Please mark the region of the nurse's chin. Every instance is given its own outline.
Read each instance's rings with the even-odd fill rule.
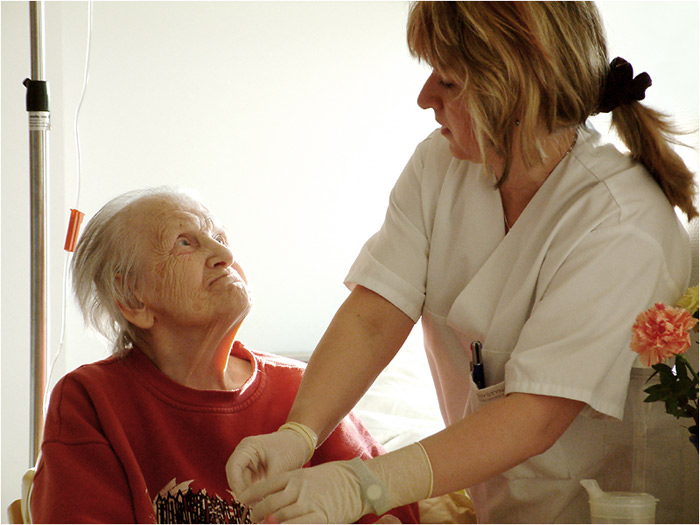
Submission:
[[[463,160],[470,161],[474,162],[474,159],[469,158],[461,148],[455,145],[450,141],[449,148],[451,155],[458,160]]]

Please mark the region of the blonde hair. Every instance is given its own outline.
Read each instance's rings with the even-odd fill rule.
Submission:
[[[598,10],[592,2],[438,2],[413,3],[409,16],[407,38],[412,55],[429,63],[440,76],[459,83],[461,89],[458,96],[469,110],[475,134],[484,162],[489,149],[504,159],[504,168],[498,179],[499,187],[507,179],[511,166],[514,137],[519,133],[522,159],[529,168],[544,161],[537,131],[542,125],[549,136],[565,129],[583,125],[588,118],[597,112],[610,66],[603,26]],[[672,204],[678,206],[691,218],[698,215],[693,200],[695,188],[693,175],[670,145],[675,132],[667,117],[635,101],[612,110],[612,124],[634,158],[645,166],[657,181]]]
[[[118,304],[136,308],[140,303],[135,292],[141,285],[140,267],[142,259],[141,229],[135,229],[128,219],[129,210],[133,204],[151,198],[164,199],[170,202],[186,202],[205,209],[193,196],[182,190],[164,187],[134,190],[108,201],[88,222],[79,240],[71,264],[73,289],[86,323],[93,327],[113,344],[112,354],[122,355],[142,340],[140,330],[128,322],[119,309]]]

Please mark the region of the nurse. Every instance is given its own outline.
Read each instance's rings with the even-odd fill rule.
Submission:
[[[417,99],[420,107],[433,110],[440,127],[419,145],[393,189],[384,225],[363,247],[345,282],[352,291],[314,351],[288,419],[299,429],[294,440],[284,431],[244,439],[229,459],[227,473],[232,489],[243,503],[254,504],[253,519],[298,522],[351,522],[369,510],[380,515],[385,509],[469,487],[480,522],[588,522],[588,498],[578,482],[584,478],[605,479],[622,450],[606,446],[608,424],[629,417],[627,405],[635,354],[628,349],[630,329],[637,314],[657,302],[675,303],[687,286],[690,269],[688,239],[673,210],[674,205],[695,218],[693,175],[666,142],[670,127],[661,115],[639,102],[652,81],[646,73],[634,76],[631,64],[619,58],[609,63],[601,19],[594,4],[586,2],[425,2],[412,6],[407,27],[410,51],[434,69]],[[446,429],[417,443],[369,461],[334,462],[307,469],[299,469],[363,394],[398,351],[417,320],[422,322],[426,349]],[[613,126],[631,153],[620,153],[585,124],[590,115],[611,111]],[[470,374],[473,343],[481,343],[485,383],[478,389]]]

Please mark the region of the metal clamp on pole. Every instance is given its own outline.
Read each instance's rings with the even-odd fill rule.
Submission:
[[[26,108],[29,114],[29,131],[46,131],[50,130],[49,92],[48,82],[43,80],[32,80],[28,78],[24,80],[23,85],[27,88],[26,103]]]

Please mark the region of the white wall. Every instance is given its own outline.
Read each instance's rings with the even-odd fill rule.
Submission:
[[[83,175],[80,207],[89,217],[109,198],[136,187],[164,184],[192,186],[227,226],[256,296],[256,306],[239,335],[251,346],[274,352],[304,353],[312,350],[346,292],[341,281],[364,240],[381,225],[390,188],[419,140],[434,128],[431,112],[422,112],[414,103],[428,70],[409,57],[405,43],[406,2],[260,3],[232,2],[100,2],[95,3],[89,84],[80,119]],[[28,3],[3,1],[2,7],[2,510],[19,495],[19,480],[29,461],[29,231],[27,118],[21,81],[30,74]],[[48,2],[46,6],[47,74],[51,91],[53,128],[50,134],[50,316],[49,349],[53,356],[59,347],[63,248],[68,209],[74,205],[76,166],[73,120],[82,85],[87,14],[84,2]],[[698,4],[692,2],[604,3],[613,53],[628,58],[639,71],[648,70],[654,81],[646,100],[697,126],[698,98]],[[82,321],[69,296],[66,347],[52,378],[52,385],[64,372],[107,355],[105,344],[84,329]]]

